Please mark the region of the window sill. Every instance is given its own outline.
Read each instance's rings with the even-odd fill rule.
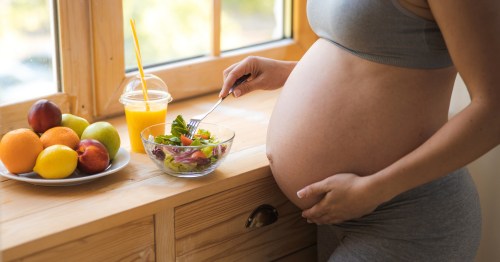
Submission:
[[[269,175],[269,167],[265,152],[266,131],[271,112],[279,91],[266,92],[258,91],[238,99],[228,98],[219,108],[206,118],[207,122],[219,123],[235,130],[236,136],[230,154],[217,170],[205,177],[196,179],[185,179],[168,176],[159,171],[145,154],[131,153],[131,160],[127,167],[116,173],[82,185],[65,187],[42,187],[0,178],[0,185],[2,210],[0,214],[1,252],[5,261],[71,241],[93,233],[159,212],[164,209],[181,205]],[[204,111],[211,107],[217,99],[216,93],[205,96],[170,104],[167,121],[173,120],[179,113],[187,118]],[[106,120],[118,127],[123,147],[129,149],[128,135],[124,116]]]

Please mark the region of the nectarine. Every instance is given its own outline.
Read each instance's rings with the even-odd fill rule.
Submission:
[[[38,133],[42,133],[51,128],[57,126],[61,124],[62,117],[62,113],[59,107],[54,103],[46,99],[42,99],[35,102],[30,109],[28,113],[28,122],[34,131]]]
[[[93,139],[82,139],[77,147],[78,159],[78,163],[77,168],[81,171],[88,174],[95,174],[103,171],[109,166],[110,160],[109,154],[106,148],[102,143],[97,140]]]

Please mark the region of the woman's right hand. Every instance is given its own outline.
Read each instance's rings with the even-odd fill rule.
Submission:
[[[228,94],[231,87],[236,81],[239,78],[250,73],[250,77],[245,81],[236,87],[233,91],[234,96],[237,97],[258,89],[267,90],[271,90],[279,88],[283,86],[286,80],[296,64],[296,62],[282,61],[262,57],[250,56],[241,61],[232,65],[223,71],[224,82],[219,97],[223,97]]]

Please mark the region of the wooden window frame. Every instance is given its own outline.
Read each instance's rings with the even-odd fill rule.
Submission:
[[[45,97],[57,103],[64,112],[69,112],[83,117],[91,121],[123,114],[123,107],[118,101],[123,85],[134,73],[126,74],[124,57],[123,14],[116,10],[122,10],[122,0],[57,0],[59,37],[61,82],[63,92]],[[222,71],[230,65],[237,62],[250,55],[262,56],[283,60],[298,60],[317,38],[308,25],[306,14],[306,0],[288,0],[293,4],[292,19],[292,38],[230,52],[220,52],[220,10],[221,0],[213,0],[213,25],[212,52],[211,56],[204,57],[147,69],[146,72],[156,74],[166,82],[175,102],[199,95],[218,91],[222,83]],[[31,104],[38,99],[0,106],[0,136],[10,130],[28,126],[26,117]]]

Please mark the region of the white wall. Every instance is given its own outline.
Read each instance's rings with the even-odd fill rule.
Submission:
[[[471,173],[478,188],[481,202],[483,221],[482,238],[477,257],[476,262],[500,261],[500,146],[498,146],[485,155],[473,162],[468,166]],[[457,78],[452,98],[450,113],[455,114],[469,103],[470,99],[464,84],[461,78]]]

